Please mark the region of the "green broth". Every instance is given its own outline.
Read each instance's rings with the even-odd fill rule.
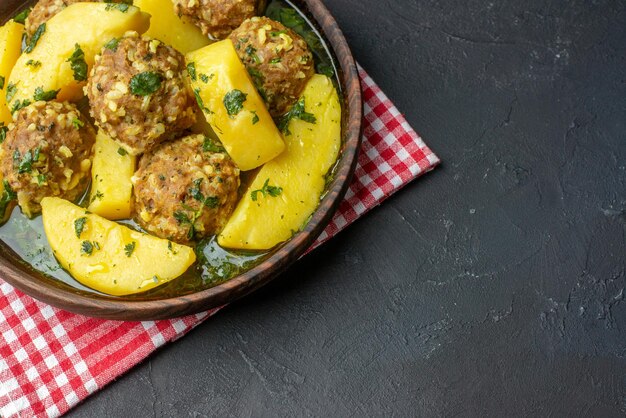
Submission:
[[[64,287],[68,286],[79,292],[97,295],[111,299],[140,300],[152,300],[189,294],[218,285],[252,268],[270,256],[272,252],[248,252],[227,250],[219,246],[214,236],[197,244],[195,249],[198,260],[184,275],[163,285],[144,293],[118,298],[106,295],[82,285],[63,269],[53,255],[44,232],[41,216],[31,219],[26,218],[16,206],[7,222],[0,227],[0,239],[4,248],[8,247],[23,261],[57,285]],[[266,11],[267,16],[281,22],[303,36],[314,54],[317,72],[330,76],[338,89],[341,89],[337,79],[336,64],[327,46],[315,28],[304,15],[290,2],[282,0],[269,1]],[[141,232],[140,228],[132,219],[118,222]],[[241,185],[245,185],[245,173]],[[331,173],[327,178],[333,178]]]

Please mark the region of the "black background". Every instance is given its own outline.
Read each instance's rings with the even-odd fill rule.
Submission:
[[[318,250],[307,256],[271,285],[226,309],[174,344],[168,346],[72,411],[69,416],[411,416],[618,416],[626,413],[626,271],[626,12],[623,0],[528,1],[510,0],[475,1],[327,0],[357,58],[444,162],[439,168],[412,184]]]

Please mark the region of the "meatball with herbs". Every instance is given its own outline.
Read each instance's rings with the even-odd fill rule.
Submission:
[[[174,4],[174,9],[178,16],[187,16],[191,22],[201,29],[204,34],[215,40],[224,39],[246,19],[252,17],[265,8],[265,1],[251,0],[173,0]]]
[[[246,67],[254,82],[257,89],[265,101],[272,116],[276,117],[286,114],[298,99],[308,81],[314,74],[314,62],[312,54],[303,38],[280,23],[265,17],[254,17],[246,21],[229,36],[240,58]]]
[[[14,118],[15,122],[10,125],[3,144],[0,162],[0,171],[10,187],[17,195],[17,200],[22,210],[27,216],[32,217],[41,211],[40,201],[45,197],[54,195],[74,202],[84,193],[89,181],[92,155],[95,138],[95,132],[90,124],[74,105],[66,102],[62,103],[38,101],[18,111]]]
[[[152,152],[144,154],[140,161],[138,170],[133,178],[134,192],[134,218],[143,228],[154,235],[180,243],[185,243],[217,234],[223,229],[237,202],[240,181],[238,168],[218,142],[202,135],[191,135],[178,140],[162,144]]]
[[[118,142],[131,154],[138,155],[153,148],[161,142],[177,137],[185,130],[191,127],[196,121],[196,101],[192,93],[186,88],[182,73],[185,67],[184,58],[181,53],[157,40],[131,32],[118,41],[108,42],[96,59],[85,89],[90,103],[90,112],[97,125]]]

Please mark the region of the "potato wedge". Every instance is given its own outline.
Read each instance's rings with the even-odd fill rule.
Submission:
[[[322,75],[315,75],[308,83],[299,102],[304,101],[304,111],[315,116],[315,124],[296,119],[290,121],[288,127],[290,134],[286,135],[287,150],[277,158],[264,165],[245,193],[218,239],[220,245],[227,248],[254,250],[266,250],[290,238],[294,232],[300,230],[317,207],[325,187],[325,176],[337,159],[341,144],[341,108],[338,95],[330,79]]]
[[[12,122],[12,116],[6,101],[6,89],[11,72],[21,53],[22,37],[24,30],[24,25],[15,22],[12,19],[0,28],[0,118],[0,122],[6,125]]]
[[[231,157],[242,171],[252,170],[271,160],[283,152],[285,145],[280,133],[267,110],[265,105],[238,56],[231,41],[226,39],[190,53],[186,55],[192,86],[204,115]]]
[[[45,30],[30,53],[23,53],[17,61],[8,81],[7,88],[13,91],[8,95],[9,108],[13,110],[23,105],[25,101],[35,101],[35,90],[40,88],[42,92],[59,91],[56,97],[58,101],[76,101],[83,97],[83,90],[88,70],[76,74],[69,60],[77,50],[75,45],[79,45],[84,54],[84,61],[90,69],[93,64],[95,56],[109,40],[123,36],[128,31],[145,32],[149,27],[150,15],[142,12],[136,7],[122,4],[98,3],[76,3],[69,6],[49,20],[45,25]]]
[[[183,274],[195,261],[196,257],[192,248],[140,233],[94,214],[63,199],[47,197],[41,201],[44,229],[50,246],[59,262],[76,280],[93,289],[111,295],[119,296],[143,292],[166,283]]]
[[[213,42],[207,36],[203,35],[200,29],[184,17],[179,17],[174,11],[174,7],[171,0],[135,0],[134,5],[138,7],[143,11],[152,15],[149,29],[145,34],[151,37],[159,40],[173,47],[184,54],[201,48]]]
[[[89,211],[110,220],[129,219],[131,213],[132,177],[135,171],[136,157],[129,154],[115,141],[100,130],[96,137],[94,157],[92,167],[92,181]]]

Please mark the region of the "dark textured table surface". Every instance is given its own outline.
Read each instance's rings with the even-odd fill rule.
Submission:
[[[411,416],[619,416],[626,413],[626,86],[626,6],[619,0],[528,1],[404,0],[325,0],[347,36],[355,55],[444,162],[438,169],[414,183],[303,260],[269,286],[224,310],[176,343],[171,344],[72,411],[68,416]]]

